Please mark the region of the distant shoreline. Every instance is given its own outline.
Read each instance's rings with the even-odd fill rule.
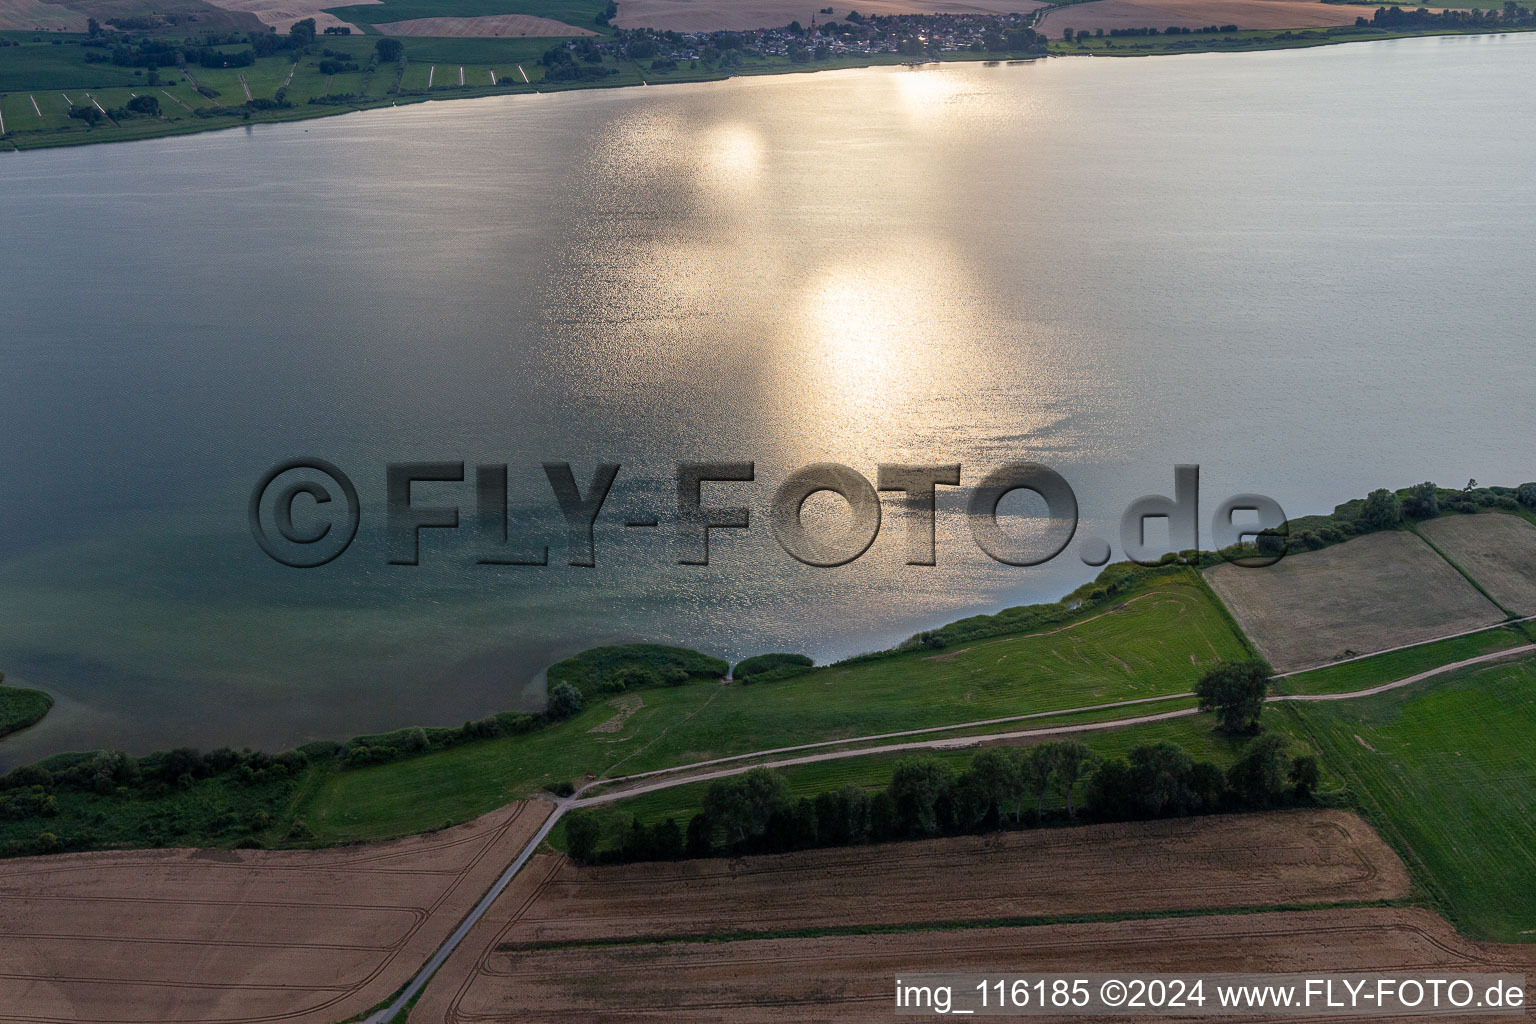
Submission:
[[[201,119],[151,127],[139,135],[98,137],[95,132],[25,136],[19,145],[15,133],[0,138],[0,153],[132,142],[331,117],[373,110],[435,102],[580,91],[719,82],[739,78],[897,67],[915,68],[944,64],[1017,64],[1064,57],[1101,57],[1122,58],[1221,53],[1235,54],[1430,37],[1509,35],[1536,31],[1529,27],[1465,30],[1442,28],[1396,31],[1350,28],[1239,31],[1233,41],[1223,37],[1202,38],[1199,34],[1162,37],[1126,43],[1111,51],[1093,45],[1053,41],[1047,54],[1023,56],[955,51],[933,58],[918,60],[896,53],[827,60],[812,64],[793,64],[738,68],[729,73],[705,72],[633,82],[583,82],[535,85],[530,87],[471,87],[448,95],[406,94],[357,103],[307,106],[257,112],[248,119],[230,122]]]

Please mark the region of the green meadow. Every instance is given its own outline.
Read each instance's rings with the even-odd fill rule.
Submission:
[[[1299,733],[1318,747],[1331,770],[1343,779],[1355,801],[1407,863],[1419,885],[1458,928],[1480,938],[1529,943],[1536,934],[1536,750],[1536,660],[1528,656],[1518,661],[1477,666],[1414,686],[1359,700],[1284,706]]]
[[[1111,605],[1096,607],[1066,625],[995,637],[940,651],[905,651],[824,668],[785,680],[748,685],[701,682],[645,690],[592,704],[568,721],[528,734],[480,741],[398,762],[331,773],[303,813],[310,832],[321,841],[347,841],[405,834],[469,818],[560,781],[617,776],[764,749],[1189,692],[1206,666],[1247,656],[1245,643],[1193,570],[1178,568]],[[644,706],[627,714],[619,705],[638,696]]]
[[[1401,650],[1307,671],[1275,681],[1275,692],[1289,694],[1319,694],[1355,692],[1406,678],[1442,666],[1483,655],[1532,643],[1532,639],[1522,627],[1506,625],[1451,639],[1423,644]]]

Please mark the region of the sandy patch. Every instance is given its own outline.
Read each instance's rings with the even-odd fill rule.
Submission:
[[[1270,568],[1258,569],[1225,564],[1206,570],[1206,577],[1243,629],[1279,673],[1327,664],[1341,658],[1371,653],[1497,623],[1506,617],[1421,539],[1403,530],[1367,535],[1314,552],[1291,555]]]
[[[845,20],[849,12],[855,10],[866,16],[932,13],[996,14],[1026,13],[1046,5],[1032,0],[869,0],[853,3],[841,2],[833,4],[833,15],[819,13],[828,3],[812,0],[622,0],[614,24],[624,28],[651,27],[678,31],[693,32],[783,27],[796,19],[806,26],[813,21]]]
[[[465,825],[395,842],[323,851],[167,850],[68,855],[0,861],[0,1022],[70,1021],[238,1022],[279,1019],[290,1024],[334,1024],[383,1001],[417,971],[537,830],[551,808],[546,802],[511,805]]]
[[[638,695],[627,695],[608,702],[611,706],[616,708],[618,713],[601,723],[589,729],[589,733],[616,733],[621,731],[626,721],[645,706],[642,697]]]
[[[413,37],[562,37],[595,35],[595,32],[551,19],[526,15],[510,14],[480,17],[446,17],[426,18],[379,24],[375,26],[382,34],[397,36]]]
[[[1214,25],[1234,24],[1243,29],[1275,29],[1353,25],[1359,15],[1369,17],[1373,8],[1328,4],[1304,0],[1094,0],[1051,12],[1042,19],[1040,30],[1055,39],[1067,27],[1078,29],[1155,28],[1162,29],[1172,26],[1198,28]]]
[[[1493,599],[1518,616],[1536,615],[1536,526],[1514,515],[1496,513],[1442,517],[1425,523],[1420,527],[1424,534],[1475,580]]]
[[[207,0],[215,6],[226,11],[254,14],[263,24],[273,26],[279,33],[286,33],[295,22],[308,18],[315,18],[317,33],[329,27],[343,26],[352,28],[355,34],[362,32],[358,26],[342,21],[333,15],[318,8],[318,0]],[[382,3],[382,0],[348,0],[349,3],[368,4]],[[333,2],[327,6],[337,6]]]

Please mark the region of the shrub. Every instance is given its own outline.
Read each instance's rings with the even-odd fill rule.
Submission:
[[[813,659],[801,654],[770,653],[755,656],[741,661],[734,667],[732,674],[735,679],[744,683],[786,678],[808,672],[814,665]]]
[[[552,720],[557,721],[568,719],[578,713],[585,704],[581,692],[567,683],[560,683],[549,692],[546,715]]]

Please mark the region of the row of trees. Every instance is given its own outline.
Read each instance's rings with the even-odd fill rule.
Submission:
[[[1119,821],[1268,808],[1310,801],[1318,783],[1319,765],[1312,755],[1291,756],[1280,736],[1262,735],[1250,742],[1229,770],[1197,759],[1174,743],[1138,745],[1124,757],[1098,759],[1080,742],[1045,743],[1025,748],[987,748],[959,773],[937,756],[915,756],[898,761],[888,787],[872,793],[854,785],[795,800],[782,773],[764,767],[710,784],[701,809],[684,828],[672,817],[650,827],[635,817],[575,811],[565,819],[569,854],[580,863],[609,863],[777,852],[1036,827],[1054,821]]]
[[[1517,511],[1521,508],[1536,510],[1536,482],[1513,487],[1480,487],[1476,480],[1470,480],[1462,489],[1443,488],[1428,480],[1400,491],[1377,489],[1365,497],[1341,504],[1327,517],[1310,517],[1298,521],[1285,544],[1290,551],[1314,550],[1364,534],[1401,528],[1405,522],[1427,520],[1447,512],[1467,514],[1487,510]]]

